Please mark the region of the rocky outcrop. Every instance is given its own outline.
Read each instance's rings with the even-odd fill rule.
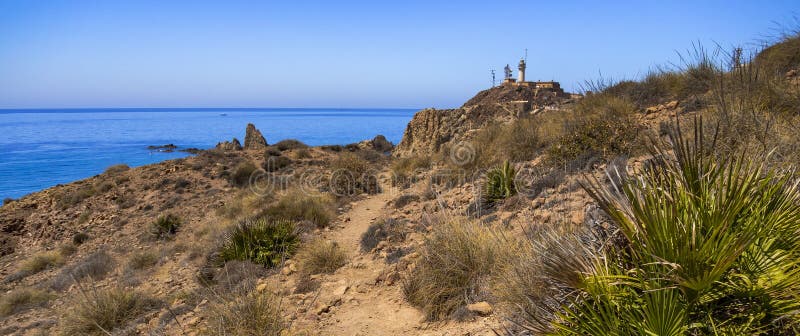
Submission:
[[[547,105],[554,104],[565,99],[562,97],[554,96],[551,94],[547,94],[543,91],[541,92],[530,86],[500,85],[477,93],[474,97],[467,101],[462,107],[491,104],[512,102],[517,101],[527,101],[539,105]]]
[[[241,144],[238,139],[234,138],[230,141],[226,141],[218,143],[215,147],[216,149],[225,151],[242,150],[243,148]]]
[[[556,108],[570,99],[551,95],[537,95],[535,90],[531,87],[509,86],[500,86],[482,91],[458,109],[425,109],[417,112],[409,123],[400,142],[393,151],[393,155],[400,157],[420,154],[425,155],[434,154],[444,149],[448,144],[452,144],[469,139],[475,131],[493,123],[506,123],[535,113],[545,108]]]
[[[262,134],[252,123],[248,123],[244,142],[244,150],[263,150],[268,146],[267,142]]]
[[[417,112],[409,123],[400,142],[393,151],[393,155],[400,157],[418,154],[427,155],[434,154],[445,148],[445,144],[455,143],[469,139],[473,135],[474,131],[493,123],[507,123],[527,114],[530,110],[520,113],[520,109],[510,103],[499,103],[495,104],[484,104],[456,109],[439,110],[435,109],[427,109]]]
[[[383,153],[391,151],[394,147],[395,146],[384,137],[386,136],[380,135],[375,136],[370,142],[371,147],[375,150]]]

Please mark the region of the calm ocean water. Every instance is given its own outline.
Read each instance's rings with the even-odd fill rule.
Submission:
[[[270,143],[289,138],[298,139],[310,145],[343,144],[356,142],[382,134],[395,144],[399,142],[405,127],[415,111],[411,109],[89,109],[70,109],[66,110],[0,110],[0,198],[15,198],[59,184],[89,177],[100,173],[109,166],[123,162],[133,167],[186,156],[183,152],[166,153],[147,150],[148,145],[176,144],[180,148],[194,147],[204,149],[213,147],[218,142],[236,137],[243,142],[246,124],[252,121]]]

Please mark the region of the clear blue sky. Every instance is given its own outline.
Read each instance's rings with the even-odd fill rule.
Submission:
[[[791,24],[800,4],[796,1],[635,1],[610,4],[598,1],[374,1],[354,2],[326,1],[60,1],[0,0],[0,108],[87,107],[455,107],[490,85],[489,68],[496,69],[500,78],[505,63],[515,64],[528,47],[529,80],[558,80],[568,89],[576,89],[582,81],[603,75],[617,78],[638,76],[653,66],[677,60],[676,52],[690,49],[693,43],[749,46],[776,27],[776,23]]]

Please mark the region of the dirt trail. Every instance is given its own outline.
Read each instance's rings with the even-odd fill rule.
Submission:
[[[360,251],[360,237],[376,219],[380,218],[387,203],[391,198],[390,192],[382,192],[355,203],[349,211],[340,217],[341,228],[327,233],[325,237],[339,243],[352,257],[350,264],[344,267],[330,277],[326,279],[321,292],[338,295],[346,288],[340,304],[330,308],[330,314],[320,320],[317,329],[320,335],[406,335],[418,333],[423,315],[405,302],[402,297],[402,288],[397,284],[390,286],[382,283],[376,284],[375,279],[380,276],[387,266],[382,259]],[[321,296],[322,302],[326,299]]]
[[[393,198],[392,189],[387,186],[382,193],[365,198],[352,204],[351,209],[339,217],[332,230],[323,233],[323,238],[335,241],[348,252],[351,258],[349,263],[333,274],[323,276],[318,294],[306,314],[307,318],[299,329],[309,331],[316,335],[346,336],[351,335],[423,335],[427,336],[440,335],[496,335],[490,330],[498,325],[495,318],[480,318],[465,322],[436,323],[432,324],[424,322],[422,313],[404,300],[401,281],[395,279],[387,280],[385,274],[392,274],[393,266],[386,263],[379,255],[360,251],[360,238],[375,221],[393,213],[388,204]]]

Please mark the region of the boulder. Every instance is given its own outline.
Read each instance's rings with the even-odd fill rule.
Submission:
[[[371,145],[373,149],[379,152],[383,152],[383,153],[391,151],[394,147],[395,146],[384,137],[386,136],[381,135],[377,135],[376,137],[371,140]]]
[[[266,149],[268,145],[267,142],[260,131],[252,123],[248,123],[244,142],[244,150],[261,150]]]
[[[480,302],[479,302],[467,305],[467,310],[478,315],[482,316],[486,316],[491,315],[493,311],[493,308],[488,302],[482,301]]]
[[[678,107],[679,103],[679,101],[675,100],[669,102],[664,105],[666,109],[674,109]]]
[[[238,150],[242,150],[242,146],[238,139],[234,138],[233,137],[232,141],[226,141],[218,143],[215,148],[219,150],[228,151]]]

